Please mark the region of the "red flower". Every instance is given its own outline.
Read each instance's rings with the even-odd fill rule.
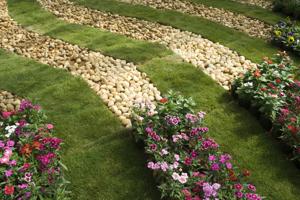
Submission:
[[[160,98],[160,103],[164,103],[168,102],[168,99],[166,98],[162,98],[161,100]]]
[[[272,64],[273,63],[272,60],[268,60],[267,62],[268,64]]]
[[[290,120],[292,122],[296,122],[298,120],[294,117],[291,117]]]
[[[244,170],[243,173],[243,175],[247,177],[251,175],[249,170]]]
[[[257,70],[254,72],[254,76],[258,78],[261,77],[261,74],[259,70]]]
[[[292,125],[288,125],[287,129],[288,128],[292,134],[296,134],[298,131],[297,127],[296,127]]]
[[[14,192],[14,186],[10,186],[6,185],[4,190],[6,195],[12,195]]]
[[[32,145],[33,148],[37,150],[40,150],[41,148],[41,143],[37,141],[34,141]]]
[[[276,80],[276,84],[277,82],[278,84],[282,82],[281,81],[278,77]]]
[[[262,88],[259,90],[264,91],[268,90],[266,89],[268,88]]]
[[[32,149],[29,144],[25,144],[21,149],[20,153],[21,151],[21,154],[27,155],[25,156],[29,156],[31,154],[32,150]]]

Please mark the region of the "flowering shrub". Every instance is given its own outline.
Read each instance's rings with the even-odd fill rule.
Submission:
[[[150,105],[142,106],[136,109],[133,115],[133,124],[136,140],[145,142],[145,149],[150,158],[147,167],[152,170],[159,181],[161,183],[159,187],[162,192],[162,197],[169,199],[199,200],[204,199],[208,200],[227,199],[259,200],[263,198],[257,194],[255,186],[244,181],[245,177],[250,175],[246,169],[242,174],[233,166],[231,155],[220,152],[218,143],[206,135],[209,130],[204,124],[205,112],[194,113],[192,107],[194,104],[192,100],[170,93],[168,97],[162,99],[158,102],[156,108]]]
[[[300,82],[295,80],[294,79],[294,74],[296,67],[292,65],[290,60],[284,51],[275,56],[272,60],[267,59],[255,69],[248,71],[243,77],[236,80],[233,86],[236,90],[235,93],[237,93],[240,101],[249,101],[250,104],[258,109],[262,115],[271,121],[273,125],[272,131],[280,134],[281,137],[294,151],[297,158],[300,154],[300,114]]]
[[[47,199],[67,199],[64,197],[65,183],[61,167],[59,151],[60,151],[62,140],[53,136],[54,125],[50,124],[44,124],[46,118],[39,106],[33,105],[28,101],[22,101],[19,110],[14,112],[3,112],[0,118],[0,171],[1,175],[0,180],[0,200],[6,200]]]
[[[297,52],[300,52],[300,27],[296,25],[296,23],[288,19],[285,23],[285,21],[281,21],[278,23],[273,27],[273,32],[272,37],[273,41],[287,48]]]

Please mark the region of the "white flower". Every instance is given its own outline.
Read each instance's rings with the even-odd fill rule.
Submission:
[[[5,134],[6,137],[10,137],[11,134],[14,133],[17,127],[16,125],[11,125],[13,126],[8,126],[4,129],[7,131],[7,134]]]
[[[243,86],[248,87],[253,87],[253,83],[252,82],[248,82],[243,84],[245,85]]]

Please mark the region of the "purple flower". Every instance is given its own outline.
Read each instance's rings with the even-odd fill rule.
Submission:
[[[5,147],[5,143],[2,141],[0,141],[0,148],[1,148]]]
[[[13,171],[11,170],[6,170],[5,172],[5,176],[8,177],[10,177],[13,173]]]
[[[173,125],[174,126],[178,125],[181,121],[179,117],[175,116],[166,116],[165,119],[169,125]]]
[[[28,186],[28,184],[24,183],[19,185],[18,184],[18,188],[22,189],[26,189]]]
[[[13,147],[15,144],[16,143],[12,140],[8,140],[10,141],[7,141],[7,146],[9,147]]]
[[[213,163],[215,164],[212,164],[211,168],[213,171],[217,171],[221,168],[220,167],[218,163]]]

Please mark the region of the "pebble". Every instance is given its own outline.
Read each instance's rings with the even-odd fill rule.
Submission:
[[[257,6],[267,9],[272,10],[273,6],[273,4],[272,0],[232,0],[234,1],[245,4],[248,4]]]
[[[109,108],[119,117],[125,126],[130,126],[131,124],[129,119],[133,104],[146,102],[153,104],[155,100],[159,100],[161,98],[159,90],[151,84],[146,75],[141,73],[134,64],[107,56],[105,56],[98,52],[94,52],[87,49],[76,46],[57,39],[53,39],[47,36],[40,35],[29,31],[20,26],[9,17],[5,0],[0,0],[0,48],[6,49],[54,67],[69,70],[73,75],[78,76],[85,80],[94,91],[101,97],[103,101],[107,103]],[[123,87],[118,87],[119,83],[123,83],[130,92],[129,96],[125,91]],[[5,104],[7,109],[12,109],[12,104]],[[127,81],[131,79],[135,81]],[[139,98],[139,102],[135,101]]]
[[[248,17],[241,14],[236,13],[220,8],[209,7],[199,3],[194,3],[189,1],[175,0],[118,0],[124,2],[149,6],[158,9],[167,9],[174,10],[188,14],[193,15],[199,16],[208,20],[216,22],[228,27],[244,32],[250,36],[255,37],[266,39],[270,39],[271,35],[272,26],[263,22],[259,20]],[[259,3],[261,1],[255,0]],[[250,1],[252,0],[245,0]]]
[[[238,53],[218,43],[214,43],[196,34],[186,31],[182,31],[169,26],[162,25],[158,23],[146,21],[134,18],[122,16],[90,9],[74,4],[67,0],[38,0],[44,8],[55,14],[54,11],[59,13],[58,17],[72,23],[88,25],[98,28],[104,29],[112,32],[124,35],[135,39],[144,40],[152,42],[157,42],[167,47],[180,56],[186,61],[194,65],[202,70],[209,75],[221,85],[224,89],[229,89],[232,82],[238,76],[236,75],[242,73],[251,68],[255,68],[256,64],[246,59],[242,56],[238,55]],[[227,70],[217,71],[215,67],[217,65]],[[224,77],[227,81],[223,81]],[[165,0],[161,0],[163,3]]]
[[[0,91],[0,112],[13,111],[18,110],[21,102],[21,98],[18,97],[7,91],[1,90]]]

